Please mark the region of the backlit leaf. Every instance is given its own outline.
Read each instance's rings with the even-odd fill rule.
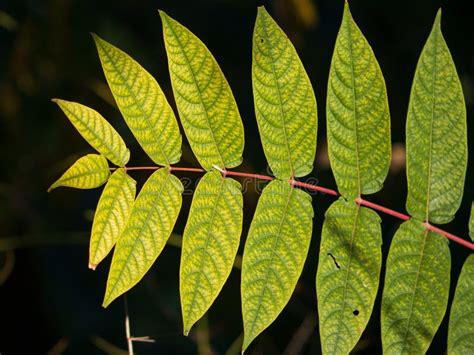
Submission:
[[[252,76],[255,111],[264,150],[269,164],[275,176],[283,179],[287,179],[293,176],[305,176],[311,172],[315,155],[317,128],[317,111],[315,95],[310,81],[295,49],[289,39],[267,12],[264,7],[259,7],[253,35],[253,47]]]
[[[318,300],[319,326],[323,354],[347,354],[354,348],[361,336],[370,318],[377,293],[382,260],[381,249],[382,240],[381,235],[380,218],[374,211],[358,205],[351,201],[347,202],[342,198],[333,203],[326,213],[322,231],[318,270],[316,280],[317,296]]]
[[[126,53],[97,36],[93,35],[105,75],[115,100],[128,126],[143,149],[156,164],[166,166],[178,162],[181,156],[181,147],[182,139],[174,113],[160,87],[156,81],[145,69]]]
[[[107,307],[113,300],[137,284],[151,267],[161,252],[172,231],[181,207],[183,187],[179,179],[170,173],[168,168],[162,168],[152,174],[142,188],[134,204],[125,228],[116,245],[109,273],[103,306]]]
[[[449,324],[448,341],[448,355],[461,355],[474,353],[474,266],[474,255],[470,255],[465,262],[460,274],[455,294],[451,308]]]
[[[352,198],[362,194],[370,194],[380,190],[389,168],[391,152],[390,125],[390,119],[386,89],[384,79],[380,68],[371,47],[354,21],[351,15],[348,3],[346,2],[341,26],[338,34],[332,59],[328,85],[327,108],[328,151],[331,165],[340,193],[347,198]]]
[[[119,166],[124,166],[128,163],[130,156],[130,152],[126,146],[124,141],[114,128],[96,111],[88,107],[78,103],[57,99],[51,100],[58,105],[81,135],[89,144],[113,163]]]
[[[187,335],[194,323],[200,319],[213,303],[221,290],[231,271],[239,245],[242,228],[242,222],[243,214],[242,209],[243,201],[240,183],[230,178],[223,178],[219,172],[210,171],[200,181],[195,191],[186,227],[184,233],[180,269],[180,286],[181,302],[185,335]]]
[[[393,239],[387,261],[384,291],[383,290],[381,317],[382,341],[384,354],[425,354],[445,314],[449,293],[451,260],[447,240],[440,235],[428,231],[420,221],[410,220],[402,224]]]
[[[213,164],[223,168],[231,168],[241,164],[244,145],[244,133],[239,111],[228,83],[214,57],[204,44],[190,31],[162,11],[160,11],[163,27],[163,34],[167,52],[169,69],[174,95],[182,124],[192,149],[202,167],[207,170],[211,169]]]
[[[312,226],[313,210],[310,195],[303,191],[292,187],[287,181],[274,180],[266,186],[259,200],[246,242],[243,257],[241,291],[244,329],[243,352],[256,337],[275,320],[290,299],[302,271],[307,254],[312,233]]]
[[[94,269],[108,254],[117,241],[124,229],[132,208],[136,192],[136,182],[126,173],[124,169],[117,169],[111,176],[104,189],[98,203],[93,222],[92,229],[89,252],[89,268]]]
[[[90,154],[78,159],[57,181],[52,184],[48,190],[48,192],[58,187],[62,186],[83,189],[90,189],[98,187],[105,183],[109,177],[110,173],[109,167],[106,159],[104,156],[95,154]]]
[[[460,204],[463,192],[467,161],[467,145],[466,112],[462,88],[452,58],[441,31],[441,11],[439,11],[428,39],[420,56],[412,86],[407,120],[406,131],[408,194],[406,207],[410,215],[420,220],[428,220],[434,223],[446,223],[452,220]]]

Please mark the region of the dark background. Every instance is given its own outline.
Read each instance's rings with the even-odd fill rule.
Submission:
[[[317,157],[313,176],[325,187],[336,188],[326,155],[325,120],[325,96],[331,56],[343,9],[343,0],[277,0],[265,2],[246,0],[167,1],[149,0],[0,0],[0,345],[0,354],[80,354],[111,353],[126,349],[123,299],[118,299],[105,311],[101,305],[110,258],[94,272],[87,269],[88,239],[92,217],[101,189],[87,190],[58,189],[51,194],[46,193],[47,187],[78,157],[92,151],[50,99],[56,97],[81,102],[100,111],[123,136],[132,152],[131,166],[150,163],[123,122],[106,85],[90,32],[94,32],[129,53],[155,76],[174,108],[158,10],[162,9],[189,28],[206,43],[217,59],[233,90],[244,121],[246,141],[242,171],[266,172],[266,164],[257,130],[253,107],[251,83],[251,40],[257,5],[264,4],[295,44],[315,89],[320,121]],[[473,130],[474,74],[473,15],[468,6],[470,1],[401,0],[397,1],[351,0],[352,13],[373,48],[385,75],[391,111],[393,164],[383,190],[368,199],[404,212],[406,189],[404,153],[404,130],[410,87],[418,56],[431,28],[437,9],[443,7],[442,27],[463,84],[468,111],[469,140]],[[197,353],[199,342],[204,349],[207,335],[214,353],[225,353],[242,332],[239,283],[240,271],[234,269],[221,294],[208,313],[208,327],[204,321],[187,338],[183,336],[178,292],[179,248],[168,246],[140,284],[128,293],[132,335],[149,336],[156,340],[155,344],[135,343],[135,351],[140,354]],[[313,199],[316,213],[313,239],[303,274],[292,299],[279,317],[254,343],[249,352],[269,354],[300,351],[317,355],[320,351],[314,282],[323,213],[334,198],[317,194]],[[361,353],[373,354],[382,352],[379,327],[381,287],[372,318],[356,350]],[[473,197],[473,165],[470,161],[463,203],[455,220],[445,228],[466,238],[469,207]],[[251,191],[245,195],[245,216],[242,246],[259,195]],[[468,250],[452,243],[453,287]],[[443,354],[446,348],[447,321],[446,317],[430,349],[431,354]],[[383,216],[384,257],[399,220]],[[186,196],[175,231],[182,234],[191,196]],[[184,147],[181,166],[198,166],[188,147]],[[133,175],[141,184],[148,174],[137,172]]]

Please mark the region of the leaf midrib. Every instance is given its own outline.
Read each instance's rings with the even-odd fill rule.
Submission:
[[[115,62],[110,55],[107,50],[102,44],[103,43],[98,42],[101,47],[103,52],[104,52],[112,66],[114,71],[116,72],[122,81],[127,90],[129,94],[132,98],[142,115],[144,121],[145,121],[149,131],[154,133],[155,129],[155,125],[152,125],[149,121],[151,117],[146,114],[142,106],[139,102],[137,98],[133,93],[131,86],[130,86],[120,70],[118,69]],[[167,167],[171,165],[171,164],[166,153],[164,151],[161,144],[154,144],[158,149],[160,153],[166,162]],[[143,146],[139,140],[140,145],[146,150]],[[131,129],[133,134],[134,129]],[[126,115],[122,113],[125,118]],[[132,64],[138,64],[137,62]],[[118,105],[118,106],[120,110],[120,105]],[[134,59],[130,58],[132,61]],[[126,120],[128,125],[128,120]]]
[[[347,27],[347,39],[349,42],[349,50],[351,73],[352,88],[353,98],[353,104],[354,110],[353,114],[354,120],[354,125],[355,147],[356,164],[357,174],[357,182],[358,196],[360,196],[362,192],[361,184],[360,169],[360,165],[358,132],[357,111],[357,97],[355,87],[354,59],[352,46],[353,42],[352,37],[351,18],[349,18],[346,25]]]
[[[264,34],[266,38],[265,43],[270,54],[270,59],[272,71],[272,74],[274,78],[277,93],[278,97],[278,105],[280,113],[281,120],[285,143],[285,147],[287,152],[288,159],[288,163],[290,168],[291,177],[295,176],[295,171],[293,165],[290,148],[289,149],[288,135],[286,129],[286,122],[285,118],[286,116],[283,109],[283,100],[280,86],[276,72],[275,65],[275,60],[274,56],[273,49],[269,44],[269,36],[266,21],[264,18],[261,22],[262,24],[262,29]]]
[[[198,94],[200,103],[210,132],[212,137],[212,140],[216,149],[223,169],[226,167],[223,157],[221,153],[214,134],[206,107],[205,108],[204,102],[201,91],[197,82],[196,75],[189,59],[181,41],[174,30],[173,26],[171,26],[167,18],[167,14],[161,18],[166,19],[167,26],[176,40],[183,56],[184,57],[188,67],[195,87]],[[213,62],[211,57],[211,61],[214,65],[218,65]],[[193,34],[189,33],[190,37]]]
[[[434,45],[433,67],[432,80],[432,97],[431,118],[430,122],[429,143],[428,175],[427,180],[428,180],[427,193],[427,197],[425,209],[425,221],[429,221],[430,203],[431,188],[432,170],[432,165],[433,135],[434,119],[436,104],[435,86],[437,74],[437,66],[438,44],[438,32],[436,29],[433,33],[434,37],[433,39]]]

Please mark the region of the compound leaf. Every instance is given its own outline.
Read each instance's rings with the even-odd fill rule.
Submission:
[[[231,271],[238,250],[242,228],[243,211],[242,210],[243,202],[241,186],[237,181],[229,178],[223,178],[218,171],[210,171],[200,181],[195,191],[186,227],[183,236],[183,242],[180,269],[180,292],[185,336],[187,335],[193,324],[201,318],[213,303],[221,290]]]
[[[116,130],[96,111],[86,106],[75,102],[71,102],[59,99],[51,100],[58,105],[81,135],[92,147],[102,154],[112,162],[118,166],[125,166],[128,162],[130,157],[130,153],[123,140]]]
[[[229,85],[214,57],[204,44],[192,33],[186,28],[160,10],[163,27],[163,33],[168,59],[171,80],[175,99],[182,124],[192,149],[202,167],[209,171],[215,164],[221,168],[231,168],[241,164],[244,145],[244,131],[239,111]]]
[[[252,76],[255,111],[264,150],[269,164],[275,176],[282,179],[287,179],[293,176],[304,176],[311,172],[315,155],[317,130],[317,110],[316,101],[312,86],[295,48],[282,30],[266,11],[264,7],[259,7],[253,35],[253,45]]]
[[[381,321],[383,354],[425,354],[445,314],[449,293],[451,260],[448,244],[445,238],[426,229],[421,221],[409,220],[402,224],[393,239],[388,256],[384,290],[382,298]]]
[[[109,273],[103,306],[107,307],[113,300],[137,284],[150,268],[161,252],[172,231],[181,207],[183,187],[179,179],[170,173],[168,168],[162,168],[152,174],[142,188],[134,204],[125,228],[116,245]]]
[[[275,320],[289,300],[292,294],[303,268],[307,254],[312,233],[312,226],[313,210],[310,195],[303,191],[292,187],[287,181],[274,180],[265,187],[259,200],[257,207],[249,232],[243,254],[241,292],[244,329],[243,352],[256,337]]]
[[[415,218],[441,224],[451,221],[460,204],[463,193],[467,161],[467,142],[466,111],[462,88],[452,58],[441,31],[441,11],[439,11],[428,39],[420,56],[412,86],[408,111],[406,131],[408,194],[406,207],[408,212]]]
[[[62,186],[83,189],[92,189],[100,186],[106,182],[110,175],[109,167],[106,159],[104,156],[96,154],[89,154],[78,159],[57,181],[52,184],[48,190],[49,192],[58,187]]]
[[[97,36],[93,34],[104,73],[117,104],[127,124],[143,149],[156,164],[166,166],[178,162],[181,156],[181,147],[182,139],[176,118],[162,90],[156,81],[145,69],[126,53]]]
[[[386,89],[382,73],[371,47],[354,21],[351,15],[348,3],[346,2],[341,26],[337,37],[329,75],[327,102],[328,151],[332,169],[340,192],[345,198],[352,198],[362,194],[370,194],[380,190],[389,168],[391,152],[390,125],[390,119]]]
[[[89,268],[94,269],[108,254],[119,238],[124,229],[132,208],[136,192],[136,181],[128,175],[124,169],[117,169],[111,176],[104,189],[98,203],[93,222],[92,229],[89,252]]]
[[[448,341],[448,355],[457,354],[462,355],[474,352],[474,301],[474,255],[470,255],[465,262],[461,272],[459,278],[451,308],[449,324]]]
[[[381,235],[380,218],[374,211],[360,206],[352,201],[347,202],[341,197],[326,212],[322,231],[318,270],[316,278],[316,282],[322,351],[325,354],[347,354],[354,348],[361,336],[370,318],[377,293],[382,260],[381,249],[382,240]]]

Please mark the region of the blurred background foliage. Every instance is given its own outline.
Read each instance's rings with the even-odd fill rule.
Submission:
[[[257,5],[264,5],[294,42],[315,88],[320,118],[319,140],[315,168],[311,176],[324,186],[335,187],[326,152],[325,125],[325,96],[331,56],[343,9],[343,0],[202,0],[198,1],[166,0],[0,0],[0,354],[84,354],[119,353],[126,349],[123,301],[118,299],[105,311],[101,305],[110,258],[94,272],[87,269],[88,238],[93,214],[101,189],[82,191],[61,188],[48,196],[46,189],[76,158],[92,151],[50,99],[56,97],[77,101],[97,109],[119,130],[132,150],[131,166],[151,163],[133,138],[117,110],[102,73],[90,33],[94,32],[131,54],[156,77],[174,108],[160,21],[156,9],[162,9],[188,27],[208,45],[220,64],[233,90],[244,121],[246,141],[242,171],[266,172],[266,166],[254,116],[251,83],[251,40]],[[467,104],[469,137],[472,141],[474,93],[474,42],[470,1],[401,0],[397,1],[351,0],[351,7],[354,17],[374,49],[386,79],[391,110],[393,163],[384,189],[370,199],[404,212],[406,189],[404,150],[404,131],[410,87],[418,56],[430,30],[437,8],[443,7],[443,29],[463,84]],[[238,268],[234,269],[222,293],[206,317],[187,338],[183,337],[178,292],[179,248],[169,245],[144,279],[128,296],[133,336],[150,336],[156,343],[135,343],[135,349],[138,354],[207,353],[239,352],[242,328]],[[334,198],[318,195],[313,198],[316,213],[313,239],[303,275],[289,304],[273,325],[257,339],[250,352],[268,354],[320,353],[314,281],[323,213]],[[473,163],[470,159],[464,199],[456,220],[446,227],[450,231],[467,238],[467,224],[470,202],[473,198]],[[381,305],[377,301],[372,319],[355,352],[370,354],[381,353],[379,318]],[[258,197],[255,188],[250,188],[245,197],[245,216],[242,246]],[[443,354],[446,348],[447,323],[445,319],[430,349],[431,354]],[[453,286],[468,251],[451,243],[453,258]],[[399,221],[383,215],[384,256]],[[182,233],[192,195],[186,195],[175,233]],[[184,146],[181,166],[198,166],[189,148]],[[133,175],[141,184],[149,174],[138,172]]]

